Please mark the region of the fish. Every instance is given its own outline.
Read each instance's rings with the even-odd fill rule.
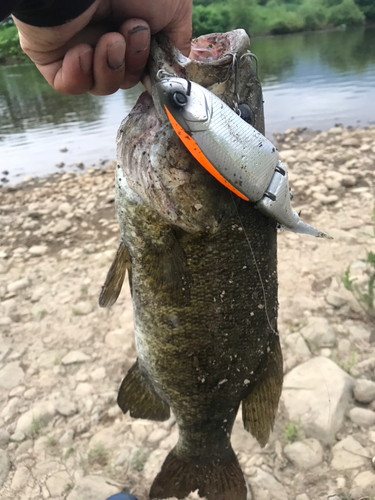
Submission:
[[[150,499],[184,498],[194,491],[207,500],[247,500],[247,486],[230,439],[235,419],[241,405],[244,427],[264,446],[267,442],[275,419],[283,381],[283,364],[277,325],[277,222],[256,209],[255,205],[237,196],[206,171],[182,144],[161,107],[156,88],[161,72],[194,82],[209,90],[229,107],[233,107],[233,92],[236,87],[242,108],[253,128],[264,134],[263,96],[256,68],[249,56],[241,60],[241,71],[236,82],[233,60],[233,53],[239,58],[249,50],[250,40],[243,29],[206,35],[194,40],[189,58],[182,56],[166,37],[160,34],[153,37],[147,71],[152,95],[145,91],[120,126],[117,136],[117,161],[115,181],[115,202],[121,237],[119,247],[99,297],[100,307],[106,307],[115,303],[127,274],[129,278],[134,314],[134,328],[137,359],[121,383],[117,400],[121,409],[132,417],[163,421],[174,414],[179,433],[178,442],[166,458],[150,489]]]

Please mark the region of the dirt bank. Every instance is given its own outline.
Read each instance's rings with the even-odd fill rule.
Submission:
[[[163,423],[134,420],[121,414],[115,402],[120,381],[135,359],[131,301],[127,287],[112,310],[98,309],[97,298],[118,243],[119,235],[114,209],[114,163],[104,169],[92,169],[81,175],[66,173],[0,190],[0,449],[0,497],[5,500],[54,499],[83,500],[91,490],[91,499],[102,500],[124,486],[144,500],[151,482],[164,458],[175,442],[178,435],[173,420]],[[366,280],[366,268],[361,260],[375,245],[373,220],[375,157],[375,127],[349,130],[338,127],[322,133],[294,129],[278,137],[281,158],[288,166],[295,208],[302,211],[302,218],[332,235],[335,239],[323,241],[290,233],[279,233],[279,329],[284,351],[286,380],[282,403],[270,443],[262,450],[251,436],[245,432],[239,419],[234,427],[233,444],[256,500],[318,500],[336,494],[343,499],[375,498],[375,484],[371,458],[375,453],[375,392],[371,383],[375,380],[375,354],[370,339],[374,325],[342,284],[340,277],[349,264],[360,282]],[[316,376],[317,367],[322,375],[320,383],[324,390],[306,384]],[[306,406],[305,391],[314,408]]]

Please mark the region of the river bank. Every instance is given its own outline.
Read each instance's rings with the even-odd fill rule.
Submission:
[[[103,500],[123,487],[145,500],[149,486],[161,463],[176,441],[177,433],[173,418],[163,423],[134,420],[122,414],[116,404],[117,391],[122,378],[135,359],[131,300],[128,286],[112,309],[99,309],[96,300],[117,247],[119,232],[114,211],[114,161],[105,168],[93,168],[80,175],[69,172],[40,179],[28,179],[17,185],[0,189],[0,222],[3,229],[0,235],[0,497],[5,500],[47,499],[62,500]],[[255,500],[325,500],[330,494],[342,499],[375,498],[375,482],[371,459],[375,454],[375,359],[373,346],[370,342],[374,326],[342,283],[341,276],[349,264],[359,283],[366,283],[366,268],[362,260],[367,250],[374,249],[373,188],[375,169],[375,126],[357,129],[336,127],[321,133],[305,129],[292,129],[277,137],[282,160],[288,165],[295,209],[302,210],[302,218],[332,235],[335,239],[323,241],[290,233],[279,233],[279,328],[285,363],[284,389],[274,431],[268,444],[263,450],[244,429],[239,415],[236,422],[232,441]]]

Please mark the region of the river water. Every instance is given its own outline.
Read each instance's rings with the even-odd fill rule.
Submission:
[[[273,37],[256,38],[252,40],[251,49],[259,57],[259,71],[264,93],[267,136],[271,136],[274,131],[283,132],[286,128],[298,126],[324,130],[337,123],[354,126],[375,123],[375,28],[361,28],[343,31],[322,32]],[[31,64],[0,66],[0,174],[1,182],[18,182],[26,176],[41,176],[58,171],[57,163],[65,163],[61,170],[79,170],[76,163],[83,163],[85,168],[94,164],[98,165],[115,157],[115,139],[117,130],[122,120],[132,107],[141,90],[140,86],[127,91],[119,91],[112,96],[100,97],[88,95],[76,96],[63,96],[52,90]]]

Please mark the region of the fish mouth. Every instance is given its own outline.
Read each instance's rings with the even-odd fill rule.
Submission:
[[[193,81],[207,88],[228,78],[234,55],[242,56],[250,48],[250,39],[244,30],[238,29],[225,33],[215,33],[204,35],[192,40],[189,57],[184,56],[173,45],[167,36],[161,33],[154,36],[151,43],[151,48],[147,71],[150,80],[144,79],[144,85],[150,94],[151,87],[160,79],[161,74],[183,78]]]

